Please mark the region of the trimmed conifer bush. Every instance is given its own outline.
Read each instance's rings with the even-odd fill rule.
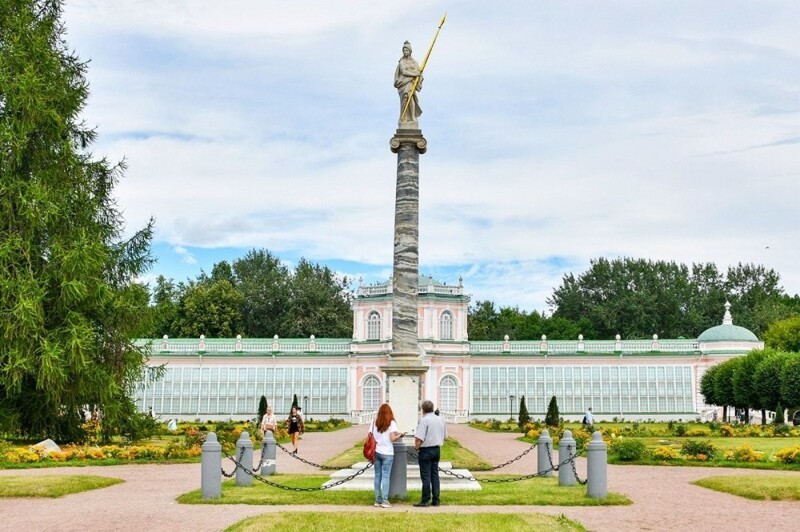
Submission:
[[[524,394],[520,401],[519,411],[518,424],[521,430],[525,433],[525,428],[527,424],[531,422],[531,418],[527,409],[526,402]]]
[[[547,413],[545,419],[545,424],[548,426],[555,427],[559,425],[559,420],[560,416],[556,397],[553,395],[549,403]]]

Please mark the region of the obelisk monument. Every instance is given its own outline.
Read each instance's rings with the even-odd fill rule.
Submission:
[[[382,368],[389,381],[388,397],[400,432],[413,433],[417,424],[420,400],[420,381],[427,368],[420,360],[418,344],[418,285],[419,263],[418,243],[419,227],[419,156],[426,151],[427,144],[418,125],[418,118],[421,113],[417,93],[421,88],[423,70],[411,56],[411,45],[406,41],[395,74],[394,84],[400,96],[400,117],[397,130],[390,142],[391,151],[397,154],[397,169],[392,286],[393,290],[392,329],[392,351],[387,365]]]

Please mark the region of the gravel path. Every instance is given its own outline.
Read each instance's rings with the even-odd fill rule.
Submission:
[[[127,466],[2,470],[0,476],[93,474],[122,478],[127,482],[106,488],[55,499],[0,499],[0,530],[115,530],[220,530],[248,516],[281,511],[400,511],[451,512],[457,508],[447,506],[446,491],[442,497],[443,507],[419,509],[401,503],[390,510],[376,509],[372,507],[311,506],[181,505],[174,502],[177,495],[200,488],[200,464],[174,465],[131,465]],[[458,507],[457,512],[534,512],[566,515],[581,522],[590,530],[797,530],[800,526],[800,502],[766,502],[752,501],[690,485],[691,481],[707,476],[722,475],[789,475],[800,481],[800,473],[733,469],[631,466],[609,466],[609,490],[624,494],[633,500],[634,505],[611,507],[484,506],[478,507]],[[530,446],[515,440],[516,434],[487,433],[461,425],[448,425],[449,434],[492,464],[502,463],[522,453]],[[346,450],[364,437],[366,430],[361,426],[335,432],[306,434],[300,444],[300,456],[319,463]],[[319,470],[290,458],[278,449],[278,471],[284,473],[313,473]],[[536,453],[532,452],[510,465],[496,473],[526,474],[536,470]],[[585,463],[581,460],[578,466],[579,476],[585,476]]]

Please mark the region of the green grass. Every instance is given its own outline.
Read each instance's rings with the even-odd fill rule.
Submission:
[[[694,484],[717,491],[728,493],[742,497],[755,500],[796,501],[800,500],[800,476],[794,475],[742,475],[740,476],[727,476],[709,477],[697,480]]]
[[[253,532],[265,530],[279,530],[285,532],[345,530],[352,531],[371,531],[390,529],[412,530],[422,532],[438,532],[442,530],[457,530],[467,532],[488,530],[503,531],[535,530],[540,531],[585,531],[584,527],[579,523],[562,516],[551,516],[539,514],[465,514],[459,515],[448,513],[395,513],[387,514],[378,509],[374,512],[351,513],[287,512],[250,517],[228,528],[228,532]]]
[[[56,476],[48,476],[23,477],[9,476],[0,476],[0,497],[40,497],[55,498],[71,494],[102,488],[123,482],[121,479],[107,477],[88,475]]]
[[[587,498],[585,487],[580,485],[559,487],[557,478],[535,478],[518,482],[504,483],[482,483],[481,491],[443,491],[442,502],[445,506],[526,505],[581,506],[626,505],[632,502],[621,494],[609,493],[606,499]],[[313,505],[323,504],[334,505],[352,505],[371,506],[374,501],[374,494],[372,490],[358,491],[341,490],[325,491],[290,491],[266,485],[257,480],[252,487],[237,487],[234,481],[227,481],[222,484],[222,498],[203,500],[199,489],[179,496],[177,502],[189,504]],[[274,475],[267,479],[277,484],[299,488],[319,487],[331,478],[327,475]],[[399,506],[411,507],[412,503],[422,498],[419,490],[409,490],[407,501],[392,501]],[[484,478],[508,479],[513,476],[494,476]]]
[[[463,469],[468,469],[471,471],[483,471],[491,469],[491,465],[469,450],[461,446],[459,442],[451,438],[447,438],[441,450],[441,461],[451,462],[454,468]],[[365,461],[363,454],[363,442],[359,441],[352,448],[337,456],[327,461],[324,465],[332,467],[343,468],[348,468],[356,463]]]

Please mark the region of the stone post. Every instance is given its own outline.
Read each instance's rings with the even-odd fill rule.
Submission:
[[[240,464],[245,468],[251,471],[253,464],[253,443],[247,431],[243,431],[236,443],[236,453],[235,457],[240,460]],[[237,467],[235,473],[236,485],[240,487],[248,487],[253,485],[253,477],[249,474],[241,467]]]
[[[419,360],[418,337],[418,327],[419,219],[419,155],[426,152],[427,144],[420,129],[408,128],[399,128],[390,143],[391,151],[397,154],[397,170],[392,287],[393,300],[392,315],[392,352],[388,364],[381,368],[389,379],[389,399],[400,431],[412,433],[416,427],[419,409],[421,376],[428,370]]]
[[[390,477],[389,498],[407,499],[407,466],[408,464],[406,448],[406,444],[402,438],[393,442],[394,452],[394,458],[391,470]]]
[[[201,448],[201,499],[216,499],[221,498],[221,483],[222,479],[221,466],[221,456],[222,446],[218,441],[215,432],[209,432]]]
[[[591,442],[587,445],[587,496],[594,498],[603,498],[607,497],[607,446],[603,440],[602,435],[600,431],[595,431],[592,436]]]
[[[573,437],[571,431],[565,430],[559,444],[559,455],[558,459],[559,465],[558,477],[560,486],[571,486],[577,483],[573,469],[574,461],[574,457],[569,461],[565,462],[567,459],[576,454],[576,442]]]
[[[541,433],[540,437],[537,443],[537,472],[544,477],[552,477],[554,473],[553,473],[552,468],[554,464],[551,464],[553,454],[552,439],[547,429],[543,429]]]
[[[268,430],[265,435],[262,441],[261,456],[261,465],[260,474],[263,476],[270,476],[276,473],[276,457],[277,443],[274,437],[273,432]]]

